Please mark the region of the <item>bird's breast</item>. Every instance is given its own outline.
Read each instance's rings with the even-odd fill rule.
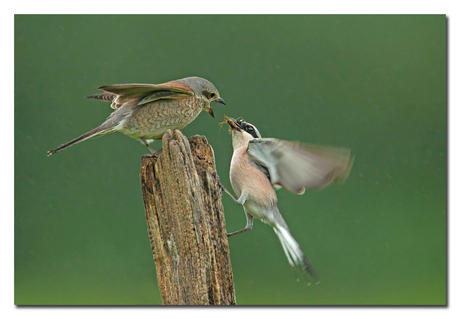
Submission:
[[[161,100],[138,107],[128,116],[123,126],[123,133],[136,138],[141,137],[148,139],[157,139],[161,138],[167,129],[182,129],[196,118],[202,110],[200,103],[195,97],[186,98],[165,100]]]
[[[249,196],[248,201],[255,203],[256,205],[269,206],[273,205],[277,201],[275,192],[265,174],[258,169],[250,160],[245,151],[235,151],[232,158],[230,170],[230,179],[232,187],[238,198],[244,192]]]

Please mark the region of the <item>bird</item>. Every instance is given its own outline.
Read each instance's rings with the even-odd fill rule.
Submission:
[[[86,133],[54,149],[47,152],[48,157],[80,142],[107,134],[118,132],[139,140],[146,145],[152,154],[157,154],[149,145],[154,139],[161,139],[167,129],[176,129],[180,130],[190,123],[204,110],[214,117],[213,111],[210,104],[216,102],[226,105],[225,101],[221,98],[217,89],[211,82],[203,78],[194,76],[180,79],[161,84],[118,84],[102,86],[97,88],[105,92],[87,96],[87,98],[110,102],[114,110],[102,124]]]
[[[348,177],[354,160],[350,155],[350,150],[346,148],[338,148],[309,145],[273,138],[263,138],[255,126],[242,120],[226,117],[226,122],[229,124],[232,136],[233,153],[230,166],[230,181],[233,189],[238,198],[237,200],[222,184],[222,189],[238,204],[243,206],[247,222],[245,228],[228,234],[228,237],[252,230],[254,217],[271,226],[280,240],[283,250],[295,275],[297,266],[303,274],[307,274],[319,284],[319,276],[307,258],[304,252],[291,233],[277,206],[277,196],[274,188],[284,188],[291,192],[299,195],[310,189],[321,189],[334,182],[343,181]],[[310,281],[306,275],[309,285]]]

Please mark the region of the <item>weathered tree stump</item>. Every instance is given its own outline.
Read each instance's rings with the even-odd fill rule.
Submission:
[[[216,171],[213,149],[202,136],[193,136],[189,140],[179,131],[168,130],[162,138],[163,148],[159,156],[143,156],[140,175],[149,236],[156,268],[158,283],[162,298],[162,303],[166,305],[231,305],[236,303],[223,206],[221,200],[222,195]]]

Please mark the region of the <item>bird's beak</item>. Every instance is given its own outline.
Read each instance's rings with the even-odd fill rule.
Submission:
[[[209,107],[208,111],[210,115],[214,118],[215,118],[215,116],[211,107]]]
[[[225,101],[221,98],[218,99],[213,101],[216,102],[217,102],[224,105],[225,107],[226,105]]]
[[[224,100],[221,98],[214,100],[211,102],[216,102],[220,103],[224,105],[226,105]],[[210,115],[214,118],[215,117],[213,111],[211,107],[209,105],[209,107],[208,111]]]
[[[232,129],[233,130],[237,129],[235,130],[241,131],[241,129],[238,124],[236,120],[232,118],[225,116],[226,120],[226,121],[230,126]]]

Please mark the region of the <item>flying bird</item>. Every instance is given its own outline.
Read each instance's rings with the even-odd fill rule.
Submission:
[[[343,181],[347,178],[353,163],[353,159],[350,155],[350,150],[345,148],[324,147],[309,145],[272,138],[262,138],[257,128],[253,125],[244,121],[226,117],[226,121],[230,126],[232,135],[233,153],[230,168],[230,179],[233,190],[238,197],[237,200],[224,186],[223,188],[233,199],[237,203],[243,206],[247,221],[245,228],[228,234],[230,236],[252,230],[254,217],[272,226],[280,241],[289,263],[295,272],[295,267],[299,266],[302,272],[306,270],[315,281],[319,282],[318,276],[302,249],[291,233],[277,206],[277,198],[274,186],[282,187],[296,194],[302,194],[309,189],[321,189],[334,182]]]
[[[211,102],[217,102],[225,105],[224,101],[220,96],[218,91],[212,83],[205,79],[198,77],[189,77],[160,84],[117,84],[98,87],[105,92],[88,96],[88,98],[111,102],[111,106],[114,110],[102,124],[86,133],[57,148],[47,152],[48,156],[61,151],[73,145],[91,138],[99,137],[111,133],[119,132],[139,140],[147,146],[152,153],[157,153],[150,147],[149,143],[156,139],[161,139],[165,131],[169,129],[182,129],[194,120],[202,110],[208,111],[214,118]]]

